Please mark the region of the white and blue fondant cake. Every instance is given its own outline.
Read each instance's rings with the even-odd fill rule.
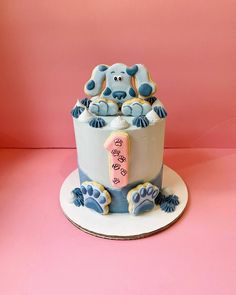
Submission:
[[[158,206],[166,212],[173,212],[179,203],[178,197],[174,195],[168,195],[163,192],[162,187],[163,159],[166,111],[160,100],[155,96],[156,86],[144,65],[136,64],[130,67],[120,63],[110,66],[102,64],[95,67],[90,78],[84,88],[87,97],[77,101],[71,113],[73,117],[77,151],[80,183],[80,187],[75,188],[72,192],[75,206],[82,206],[101,214],[126,213],[136,215],[152,210]]]

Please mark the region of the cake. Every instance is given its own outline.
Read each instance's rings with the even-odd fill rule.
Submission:
[[[116,63],[110,66],[103,64],[96,66],[93,70],[90,78],[83,89],[87,97],[77,101],[72,111],[76,143],[78,163],[78,176],[80,180],[80,186],[72,190],[74,206],[84,206],[84,210],[92,210],[100,214],[113,214],[117,213],[132,214],[136,216],[152,210],[158,206],[166,212],[173,212],[179,203],[178,197],[162,188],[164,141],[165,131],[165,124],[167,113],[161,101],[155,96],[156,85],[152,80],[148,71],[144,65],[136,64],[130,67],[120,63]]]

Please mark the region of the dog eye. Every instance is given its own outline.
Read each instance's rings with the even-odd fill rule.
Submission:
[[[118,76],[118,80],[121,81],[122,79],[122,77],[120,76]]]
[[[116,82],[118,80],[117,76],[114,76],[113,78]]]

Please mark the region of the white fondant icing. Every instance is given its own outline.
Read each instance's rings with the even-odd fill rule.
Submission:
[[[164,187],[162,190],[162,194],[166,196],[172,195],[174,193],[172,188],[168,187]]]
[[[154,124],[155,123],[159,120],[161,119],[159,117],[154,110],[150,110],[152,111],[148,112],[146,116],[150,124]]]
[[[110,125],[112,129],[119,130],[126,129],[128,128],[130,124],[123,118],[125,117],[118,116],[116,117],[111,121]]]
[[[78,119],[79,122],[86,123],[90,121],[94,116],[94,115],[90,113],[87,109],[86,107],[85,109],[81,114]]]
[[[130,125],[130,127],[124,130],[130,135],[130,150],[129,183],[137,181],[143,181],[141,182],[149,181],[157,176],[162,166],[164,143],[165,119],[160,120],[146,128],[138,128],[132,125],[133,118],[124,116],[124,118]],[[107,125],[100,129],[90,127],[89,124],[84,124],[75,119],[74,118],[74,123],[76,142],[79,166],[82,171],[93,180],[98,182],[107,187],[111,187],[108,166],[108,157],[106,149],[104,147],[105,142],[113,130],[110,124],[114,117],[101,117],[106,121]]]

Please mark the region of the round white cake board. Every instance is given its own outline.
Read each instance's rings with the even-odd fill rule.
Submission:
[[[73,171],[65,180],[61,187],[60,196],[60,203],[65,216],[76,226],[83,231],[96,236],[111,239],[134,239],[146,237],[158,232],[168,227],[176,221],[182,214],[187,204],[188,198],[188,193],[186,185],[180,176],[170,168],[164,165],[163,176],[163,183],[162,187],[167,187],[171,189],[171,192],[179,197],[180,204],[176,208],[174,212],[168,213],[161,210],[159,205],[156,209],[138,216],[134,216],[128,213],[115,213],[104,215],[99,214],[85,207],[76,207],[73,203],[73,198],[71,191],[76,187],[80,187],[78,170]]]

